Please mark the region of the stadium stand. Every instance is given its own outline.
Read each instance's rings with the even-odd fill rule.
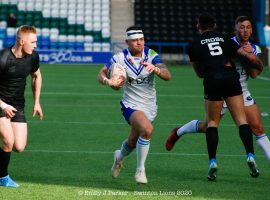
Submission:
[[[153,42],[161,42],[180,43],[192,41],[197,34],[197,31],[195,27],[196,21],[196,17],[203,12],[208,12],[212,14],[216,17],[219,31],[225,34],[233,34],[233,26],[235,18],[240,15],[246,15],[252,17],[252,0],[199,0],[201,1],[193,0],[135,0],[135,5],[134,9],[135,13],[135,23],[144,27],[146,41]],[[174,52],[175,48],[168,47],[162,50],[166,52]],[[254,31],[254,35],[256,40],[256,31]]]
[[[110,29],[110,0],[29,0],[0,0],[0,40],[3,47],[7,47],[13,44],[15,39],[16,28],[7,27],[7,23],[6,23],[9,13],[14,13],[17,20],[17,27],[24,24],[29,25],[33,25],[38,28],[38,49],[60,49],[98,51],[108,51],[108,45],[110,48],[110,40],[111,36]]]
[[[38,48],[42,50],[64,50],[66,49],[84,51],[105,51],[118,49],[118,46],[126,46],[117,44],[125,39],[124,29],[133,23],[140,25],[144,28],[145,38],[148,44],[146,44],[160,53],[179,54],[184,55],[186,46],[197,35],[197,31],[195,27],[196,17],[202,12],[210,12],[217,18],[218,30],[225,34],[233,34],[233,22],[238,15],[247,15],[253,17],[252,0],[179,0],[0,0],[0,47],[6,47],[11,45],[15,39],[14,28],[7,27],[7,18],[9,13],[13,12],[17,19],[17,27],[23,24],[33,25],[38,28]],[[254,27],[253,41],[258,42],[257,35],[256,26],[252,26]]]

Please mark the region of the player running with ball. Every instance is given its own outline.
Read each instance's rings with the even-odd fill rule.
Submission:
[[[114,55],[108,64],[102,67],[98,75],[98,80],[101,84],[116,88],[121,88],[123,85],[123,97],[120,103],[123,116],[131,128],[130,133],[127,139],[123,141],[121,149],[115,151],[114,162],[112,168],[112,175],[115,179],[118,177],[123,164],[123,161],[135,148],[137,153],[137,164],[135,176],[135,182],[145,184],[147,183],[147,179],[145,171],[145,163],[148,153],[150,145],[150,141],[153,131],[153,126],[152,124],[157,114],[155,79],[155,75],[166,81],[170,79],[171,75],[167,67],[163,64],[159,55],[153,50],[145,46],[144,35],[141,27],[131,26],[126,31],[126,43],[128,47],[121,52]],[[118,63],[124,67],[126,72],[126,80],[113,78],[108,79],[107,74],[110,67],[113,63]]]

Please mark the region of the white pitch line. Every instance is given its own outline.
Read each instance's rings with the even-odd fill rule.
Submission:
[[[112,155],[115,153],[113,152],[92,151],[69,151],[51,150],[32,150],[28,149],[30,150],[26,150],[23,152],[36,153],[70,153],[87,154],[108,154]],[[190,153],[170,153],[152,152],[154,153],[149,153],[149,155],[154,155],[161,156],[159,155],[170,156],[208,156],[208,154],[204,154]],[[245,155],[235,154],[217,154],[218,156],[225,157],[245,157]],[[262,155],[256,155],[256,157],[265,157]]]
[[[88,93],[68,92],[44,92],[41,94],[46,95],[63,96],[105,96],[122,97],[122,95],[118,93],[112,94],[114,93]],[[193,95],[175,94],[157,94],[157,97],[172,97],[189,98],[198,98],[203,99],[203,96],[201,95]],[[257,96],[254,98],[259,99],[270,99],[270,96]],[[28,92],[27,92],[24,94],[32,95],[32,93]]]
[[[84,121],[65,121],[45,121],[45,120],[41,122],[39,121],[28,121],[28,123],[42,124],[46,123],[47,124],[77,124],[94,125],[125,125],[128,123],[122,122],[102,122]],[[182,124],[174,123],[154,123],[154,125],[165,126],[173,126],[180,125]],[[225,124],[221,123],[220,126],[229,127],[233,127],[236,125],[234,124]],[[270,127],[270,125],[266,125],[263,127]]]
[[[259,76],[256,78],[263,80],[270,81],[270,78],[261,76]]]
[[[88,93],[70,92],[42,92],[43,95],[49,95],[64,96],[68,95],[69,96],[117,96],[122,97],[122,94],[118,93]],[[203,98],[203,96],[201,95],[189,95],[171,94],[157,94],[157,96],[164,97],[178,97],[195,98]],[[24,93],[27,94],[31,95],[33,93],[29,92]]]

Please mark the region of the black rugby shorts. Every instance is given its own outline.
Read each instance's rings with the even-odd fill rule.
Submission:
[[[242,94],[242,89],[238,78],[232,78],[228,79],[210,79],[204,80],[204,99],[211,101],[220,101],[225,99],[228,97],[237,96]]]
[[[16,113],[15,111],[15,116],[11,118],[11,122],[22,122],[26,123],[26,119],[25,114],[23,109],[16,107],[17,111]],[[0,117],[5,117],[5,116],[4,112],[0,109]]]

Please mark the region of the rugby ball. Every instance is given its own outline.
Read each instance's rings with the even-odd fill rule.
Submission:
[[[111,65],[108,72],[108,76],[109,78],[113,77],[117,78],[121,78],[125,80],[126,78],[126,73],[125,69],[122,65],[118,63],[115,63]]]

